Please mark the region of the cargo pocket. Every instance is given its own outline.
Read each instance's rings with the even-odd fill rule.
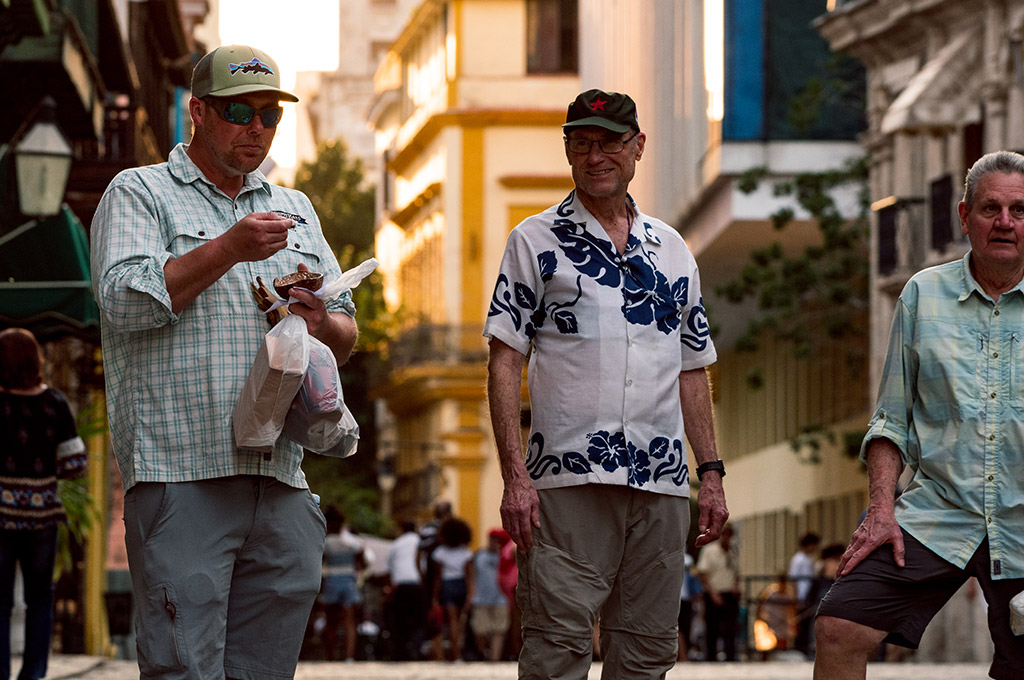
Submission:
[[[139,666],[143,677],[154,677],[166,673],[184,670],[187,664],[187,655],[185,651],[182,618],[179,611],[179,600],[172,585],[165,583],[154,586],[149,590],[147,600],[139,605],[145,609],[139,615],[146,624],[139,627],[138,638]]]

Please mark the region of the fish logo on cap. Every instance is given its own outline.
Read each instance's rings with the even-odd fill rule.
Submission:
[[[234,63],[228,63],[229,69],[232,75],[238,72],[259,74],[274,75],[274,71],[257,57],[254,57],[248,61],[236,64]]]

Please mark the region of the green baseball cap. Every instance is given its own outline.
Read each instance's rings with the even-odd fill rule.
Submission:
[[[597,89],[592,89],[579,94],[573,102],[568,106],[566,120],[563,130],[579,127],[598,126],[619,133],[624,133],[630,130],[640,131],[635,104],[628,95],[614,92],[607,92]]]
[[[269,91],[278,93],[282,101],[298,102],[298,97],[280,89],[280,76],[277,64],[269,55],[262,51],[251,47],[239,45],[220,46],[201,58],[193,71],[191,88],[193,96],[201,99],[208,96],[225,97],[255,92]]]

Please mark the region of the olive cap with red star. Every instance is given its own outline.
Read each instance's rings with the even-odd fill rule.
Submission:
[[[630,130],[640,131],[635,103],[628,95],[614,92],[607,92],[597,89],[592,89],[582,93],[569,105],[563,130],[588,126],[598,126],[619,133],[624,133]]]

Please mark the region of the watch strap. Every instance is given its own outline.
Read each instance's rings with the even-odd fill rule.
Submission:
[[[709,461],[699,464],[696,469],[698,479],[701,480],[706,472],[711,471],[715,471],[719,472],[721,477],[724,477],[726,473],[723,460],[717,459],[715,460]]]

